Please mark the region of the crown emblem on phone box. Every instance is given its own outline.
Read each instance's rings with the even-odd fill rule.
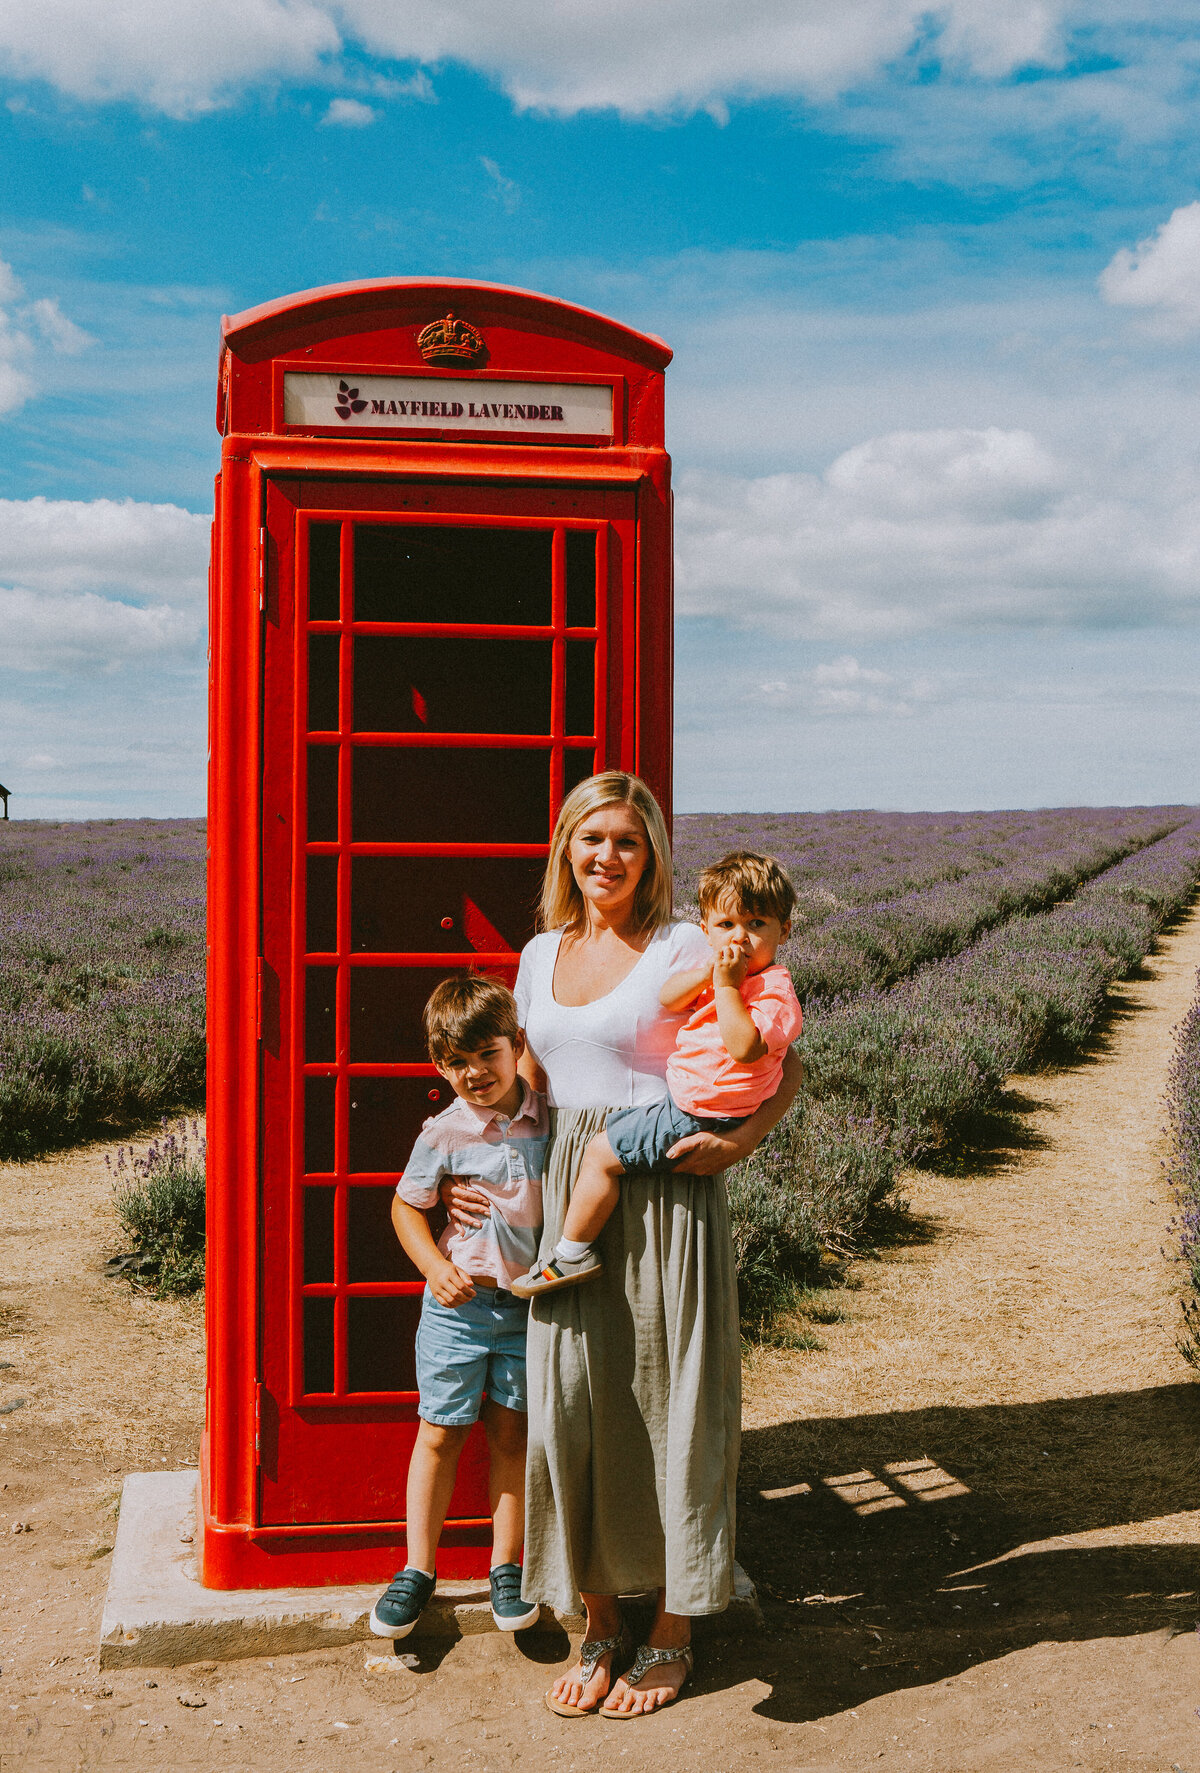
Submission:
[[[448,312],[445,317],[430,323],[418,335],[417,344],[422,357],[429,362],[448,362],[471,365],[483,356],[486,348],[482,335],[466,321]]]

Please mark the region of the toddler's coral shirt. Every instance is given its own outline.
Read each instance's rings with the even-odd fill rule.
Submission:
[[[671,1097],[683,1111],[706,1118],[747,1118],[778,1089],[785,1051],[802,1029],[802,1012],[787,968],[774,964],[745,980],[740,989],[742,999],[769,1052],[761,1059],[748,1064],[735,1061],[726,1050],[718,1022],[713,989],[707,985],[678,1034],[675,1050],[668,1062],[666,1076]]]

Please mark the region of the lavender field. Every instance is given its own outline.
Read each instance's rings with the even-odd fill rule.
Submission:
[[[935,815],[829,814],[688,816],[677,821],[677,896],[686,914],[701,864],[735,846],[770,849],[785,860],[801,893],[796,932],[785,953],[806,1007],[805,1085],[798,1103],[752,1160],[731,1177],[731,1198],[748,1319],[764,1322],[794,1284],[815,1278],[829,1254],[854,1247],[874,1213],[893,1198],[903,1165],[953,1145],[1001,1101],[1008,1074],[1086,1043],[1103,1020],[1108,987],[1150,951],[1157,932],[1194,897],[1200,877],[1200,813],[1190,807]],[[204,827],[202,821],[148,821],[0,825],[0,1157],[19,1157],[124,1128],[202,1100],[204,1053]]]
[[[1177,1346],[1191,1365],[1200,1369],[1200,978],[1198,974],[1196,996],[1178,1032],[1176,1047],[1169,1075],[1167,1103],[1172,1144],[1168,1170],[1178,1213],[1171,1228],[1178,1255],[1184,1267],[1183,1331]]]
[[[76,823],[0,822],[0,1158],[20,1157],[142,1122],[167,1109],[201,1103],[204,1077],[204,822],[141,820]]]

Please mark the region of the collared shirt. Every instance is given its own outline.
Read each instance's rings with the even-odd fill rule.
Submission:
[[[522,1103],[512,1119],[456,1098],[448,1108],[426,1122],[395,1190],[400,1198],[424,1211],[437,1204],[440,1183],[449,1176],[470,1179],[492,1202],[491,1211],[477,1230],[449,1225],[437,1242],[442,1254],[470,1275],[493,1279],[503,1289],[534,1265],[542,1224],[542,1181],[549,1138],[549,1122],[545,1098],[522,1081]]]

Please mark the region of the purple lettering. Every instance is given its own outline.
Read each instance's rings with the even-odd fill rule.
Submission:
[[[563,408],[558,405],[553,405],[550,409],[550,415],[553,420],[562,422],[564,417]]]
[[[388,410],[389,414],[398,416],[399,410],[396,400],[393,400],[388,403]]]
[[[514,406],[506,402],[503,406],[503,412],[502,416],[506,419],[511,419],[514,415]]]
[[[449,416],[454,417],[462,416],[463,410],[461,403],[455,402],[451,406]]]
[[[493,403],[491,405],[491,415],[498,418],[501,414],[501,408],[499,404]]]
[[[548,421],[551,415],[551,409],[547,404],[543,404],[539,407],[537,415],[541,421]]]
[[[372,399],[371,404],[371,410],[373,414],[384,414],[386,410],[385,404],[382,400]]]

